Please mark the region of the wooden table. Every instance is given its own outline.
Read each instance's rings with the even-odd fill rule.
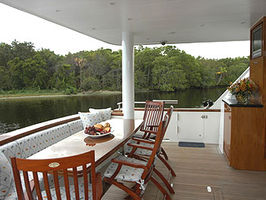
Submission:
[[[114,137],[111,139],[105,142],[96,143],[95,145],[87,145],[84,140],[84,139],[89,136],[85,134],[83,130],[57,143],[52,145],[45,149],[35,154],[27,159],[47,159],[63,157],[71,156],[87,152],[95,149],[95,156],[96,166],[101,163],[113,154],[123,146],[138,129],[142,121],[143,120],[125,120],[121,118],[114,118],[107,121],[111,125],[113,132]]]

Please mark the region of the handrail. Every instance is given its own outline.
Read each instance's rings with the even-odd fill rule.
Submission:
[[[155,101],[164,101],[165,104],[178,104],[178,100],[152,100]],[[117,103],[118,109],[119,110],[121,110],[123,102],[119,102]],[[147,102],[143,101],[135,101],[134,104],[144,104]]]

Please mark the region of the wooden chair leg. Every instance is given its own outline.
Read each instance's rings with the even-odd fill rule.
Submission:
[[[171,172],[172,176],[176,177],[176,175],[173,169],[172,168],[162,156],[158,155],[157,156],[169,170]]]
[[[170,193],[175,194],[174,190],[173,189],[169,183],[163,175],[155,168],[153,169],[155,170],[153,170],[164,183],[168,189]]]
[[[171,198],[167,191],[152,177],[150,177],[150,179],[156,186],[163,194],[165,197],[166,195],[166,200],[171,200]]]
[[[161,152],[163,156],[164,156],[166,160],[168,160],[168,156],[166,152],[163,148],[162,146],[161,148]]]
[[[136,194],[134,190],[133,192],[132,190],[121,183],[117,182],[116,180],[112,180],[106,177],[105,176],[104,181],[105,181],[109,183],[114,185],[123,190],[128,194],[135,200],[141,200],[141,197]]]

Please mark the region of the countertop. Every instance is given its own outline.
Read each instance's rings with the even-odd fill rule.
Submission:
[[[261,104],[239,104],[236,99],[228,99],[226,98],[222,100],[222,101],[231,107],[263,107],[263,105]]]

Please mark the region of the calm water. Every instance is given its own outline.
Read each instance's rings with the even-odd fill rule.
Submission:
[[[80,111],[88,111],[88,107],[99,108],[104,108],[108,107],[117,108],[117,103],[121,102],[122,98],[121,94],[117,94],[113,95],[104,95],[82,96],[57,97],[43,98],[11,99],[13,100],[0,100],[0,134],[8,132],[16,129],[21,128],[41,122],[73,114],[75,114]],[[203,100],[210,99],[214,101],[225,91],[225,88],[214,88],[210,89],[190,89],[182,91],[167,93],[163,92],[140,92],[135,94],[135,101],[142,101],[156,99],[167,99],[178,100],[179,104],[174,107],[201,107]]]

